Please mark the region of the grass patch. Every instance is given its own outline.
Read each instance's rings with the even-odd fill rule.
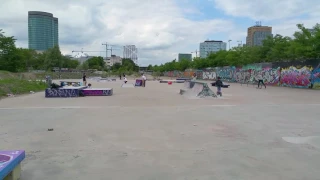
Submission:
[[[47,86],[45,82],[39,81],[27,80],[14,78],[10,78],[8,79],[0,79],[0,97],[4,97],[8,95],[6,94],[12,94],[16,95],[28,93],[31,91],[35,91],[33,92],[45,90]]]

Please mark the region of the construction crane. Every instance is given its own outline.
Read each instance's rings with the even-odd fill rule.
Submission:
[[[107,57],[107,51],[110,50],[111,51],[111,55],[112,55],[112,51],[115,50],[119,50],[121,49],[112,48],[111,46],[111,49],[107,49],[106,51],[89,51],[91,50],[87,51],[84,51],[82,47],[81,51],[79,50],[73,50],[72,53],[77,52],[82,52],[80,53],[89,52],[101,52],[99,53],[104,52],[106,53],[106,59]]]
[[[196,53],[196,59],[198,56],[197,55],[199,51],[197,50],[196,50],[193,52],[190,53]]]

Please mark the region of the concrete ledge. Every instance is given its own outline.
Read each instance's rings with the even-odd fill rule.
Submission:
[[[162,80],[158,82],[162,83],[166,83],[170,82],[175,83],[183,83],[186,81],[184,80]]]
[[[25,157],[25,151],[21,150],[17,150],[19,151],[0,151],[0,179],[7,180],[16,180],[20,179],[21,173],[21,163],[22,161]]]
[[[113,89],[111,88],[89,88],[81,90],[82,91],[82,95],[85,96],[112,96],[113,94]]]

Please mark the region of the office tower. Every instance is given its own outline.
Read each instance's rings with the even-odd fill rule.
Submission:
[[[53,17],[53,14],[45,12],[35,11],[29,11],[28,14],[28,39],[29,49],[33,49],[37,51],[44,51],[50,48],[52,48],[56,45],[59,45],[59,37],[58,18]]]

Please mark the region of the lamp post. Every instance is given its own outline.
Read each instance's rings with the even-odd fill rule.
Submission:
[[[242,41],[236,41],[239,43],[238,46],[239,47],[241,47],[242,45]],[[240,43],[240,46],[239,45]]]
[[[230,42],[233,40],[228,40],[229,46],[229,51],[230,49]]]

